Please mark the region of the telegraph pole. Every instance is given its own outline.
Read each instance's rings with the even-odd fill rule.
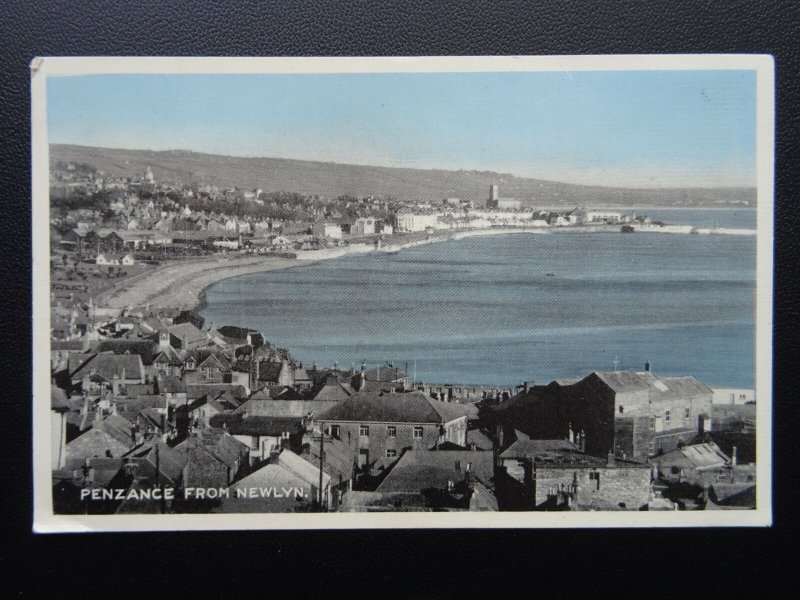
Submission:
[[[319,511],[322,512],[323,508],[323,477],[324,447],[324,441],[325,433],[324,422],[321,426],[320,451],[319,483],[319,489],[318,493],[319,497]]]

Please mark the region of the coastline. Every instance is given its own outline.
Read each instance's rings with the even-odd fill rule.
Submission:
[[[389,240],[384,239],[379,249],[374,243],[377,237],[354,242],[347,246],[318,250],[298,251],[295,259],[269,256],[236,254],[229,256],[203,258],[167,264],[124,281],[99,295],[96,300],[98,305],[113,308],[132,306],[155,305],[185,309],[198,310],[205,306],[207,288],[218,282],[245,275],[308,266],[324,261],[349,255],[373,252],[395,253],[405,249],[428,244],[484,236],[533,234],[540,235],[589,233],[619,233],[619,225],[582,225],[584,226],[523,228],[519,227],[502,227],[482,229],[445,230],[432,233],[416,233],[390,236]],[[644,233],[660,233],[689,234],[693,228],[689,226],[670,226],[663,228],[651,228],[636,230]],[[751,235],[751,230],[711,230],[706,228],[695,232],[704,234]]]

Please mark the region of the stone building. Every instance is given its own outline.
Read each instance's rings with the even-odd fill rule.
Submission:
[[[319,416],[318,420],[329,435],[342,441],[355,450],[359,467],[364,474],[377,476],[393,465],[406,450],[430,450],[445,442],[450,442],[462,446],[466,445],[467,414],[459,404],[441,402],[430,398],[421,392],[389,393],[359,392],[341,401]]]
[[[640,510],[646,507],[651,499],[652,469],[650,465],[615,458],[612,454],[605,458],[588,455],[580,451],[576,445],[565,440],[533,440],[521,437],[499,456],[501,469],[497,477],[498,494],[502,508],[516,510]]]
[[[605,458],[610,452],[618,458],[640,461],[675,448],[682,442],[687,443],[710,427],[712,390],[693,377],[659,377],[646,370],[642,372],[624,371],[594,372],[580,380],[556,380],[545,386],[532,386],[508,402],[500,405],[492,411],[493,428],[501,447],[507,447],[513,440],[513,429],[519,429],[535,439],[568,439],[588,454]]]

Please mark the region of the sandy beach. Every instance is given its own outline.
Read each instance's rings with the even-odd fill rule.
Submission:
[[[234,254],[186,260],[170,263],[127,279],[100,294],[96,299],[97,305],[117,308],[131,306],[156,305],[164,307],[193,308],[202,303],[204,291],[208,286],[223,280],[249,274],[306,266],[322,261],[353,254],[361,254],[374,251],[391,252],[426,244],[479,236],[532,234],[543,235],[573,233],[598,233],[618,231],[618,226],[600,226],[590,226],[522,228],[502,227],[486,229],[454,230],[391,236],[383,240],[379,249],[375,247],[374,240],[357,241],[346,246],[310,251],[297,251],[297,259],[260,255]],[[689,233],[690,227],[672,228],[668,227],[659,230],[664,233]],[[751,233],[750,230],[705,230],[701,233],[717,233],[730,234],[744,232]],[[658,228],[640,230],[644,232],[657,232]]]

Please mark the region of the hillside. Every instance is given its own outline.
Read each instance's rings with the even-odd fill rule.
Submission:
[[[492,183],[500,183],[501,196],[517,198],[530,207],[549,207],[587,205],[652,206],[733,206],[745,202],[755,207],[756,191],[752,188],[629,189],[586,186],[525,178],[489,171],[456,171],[368,166],[274,158],[251,158],[212,155],[180,150],[160,151],[114,149],[54,144],[50,148],[50,160],[53,165],[60,161],[90,164],[109,175],[130,176],[143,173],[147,166],[151,168],[157,181],[167,180],[179,183],[209,183],[216,186],[269,191],[290,191],[332,197],[347,194],[361,197],[370,195],[390,196],[409,201],[438,201],[446,197],[456,197],[482,204]]]

